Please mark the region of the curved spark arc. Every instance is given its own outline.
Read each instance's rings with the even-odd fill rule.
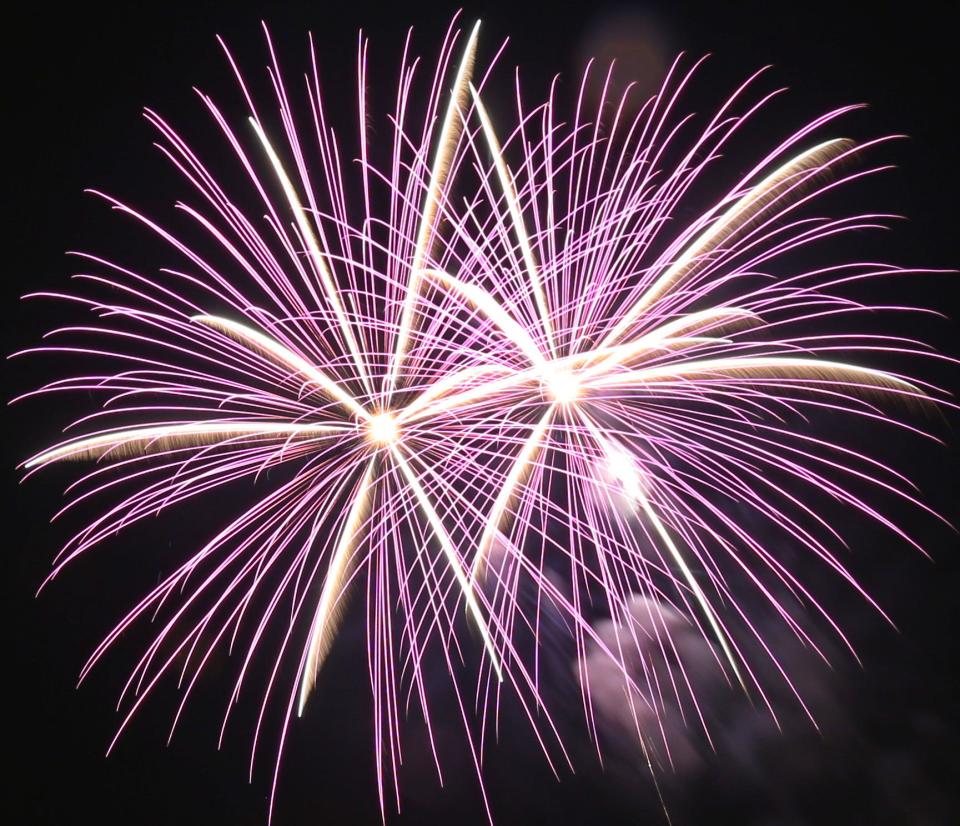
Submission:
[[[329,562],[310,635],[301,683],[296,716],[302,716],[306,702],[314,688],[318,671],[333,640],[338,623],[335,612],[349,568],[350,559],[356,548],[357,532],[361,527],[369,502],[377,458],[375,455],[370,461],[356,490],[336,548]]]
[[[159,425],[114,431],[69,441],[24,461],[24,467],[29,469],[58,461],[70,460],[75,461],[99,458],[106,455],[110,458],[126,455],[139,456],[150,452],[206,445],[258,437],[280,437],[289,439],[310,438],[326,434],[350,432],[346,426],[332,424],[293,424],[285,422],[245,422],[195,423]]]
[[[597,387],[615,386],[623,383],[637,386],[650,382],[681,380],[686,377],[718,375],[805,379],[811,381],[835,382],[842,381],[845,388],[859,390],[858,382],[864,385],[909,395],[921,399],[928,399],[927,395],[916,385],[887,372],[846,363],[826,360],[784,356],[764,357],[734,357],[682,362],[676,364],[615,373],[597,378],[591,384]],[[843,376],[849,376],[850,381],[844,381]]]
[[[468,88],[474,65],[480,25],[479,19],[475,24],[464,50],[445,114],[423,204],[414,255],[410,267],[409,279],[406,287],[392,359],[387,379],[387,401],[396,388],[414,319],[415,304],[419,296],[423,268],[427,259],[442,192],[445,186],[451,160],[462,123],[460,112],[468,97]]]
[[[401,409],[398,417],[401,422],[407,420],[416,420],[418,412],[427,407],[429,403],[437,401],[459,386],[470,383],[474,379],[494,375],[502,380],[506,373],[513,382],[516,375],[515,371],[502,365],[490,365],[482,364],[455,372],[432,384]]]
[[[546,298],[535,258],[526,229],[512,176],[505,160],[491,120],[477,90],[470,84],[469,88],[474,105],[482,125],[483,132],[494,162],[503,195],[507,203],[512,226],[517,237],[542,326],[551,353],[556,359],[557,353],[553,330]]]
[[[757,314],[734,307],[722,307],[687,314],[665,323],[635,340],[625,344],[602,347],[583,353],[583,358],[588,366],[593,362],[600,362],[587,373],[601,372],[607,369],[625,364],[632,357],[671,341],[679,340],[699,332],[720,333],[727,330],[737,331],[745,326],[764,323]]]
[[[546,362],[536,343],[521,323],[515,320],[496,300],[492,295],[477,285],[466,283],[442,271],[432,270],[423,270],[423,276],[439,282],[448,287],[478,309],[492,321],[497,328],[511,340],[533,365],[543,367]]]
[[[249,121],[262,145],[280,182],[292,212],[318,272],[326,294],[331,304],[359,375],[368,393],[372,395],[372,389],[366,366],[360,354],[360,350],[331,274],[319,245],[294,187],[277,154],[259,123],[251,116]]]
[[[642,314],[667,292],[674,289],[694,272],[697,264],[706,260],[712,250],[747,223],[767,205],[765,199],[774,194],[778,186],[807,171],[820,168],[852,145],[848,139],[832,139],[817,145],[801,153],[787,162],[753,187],[697,238],[686,249],[623,315],[601,342],[601,346],[608,346],[616,342]]]
[[[324,390],[328,395],[343,405],[349,413],[368,421],[371,415],[348,393],[338,384],[317,368],[270,337],[243,324],[213,315],[195,315],[191,320],[210,327],[221,332],[252,350],[264,353],[284,366],[301,375]]]

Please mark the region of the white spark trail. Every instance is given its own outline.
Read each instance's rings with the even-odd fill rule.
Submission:
[[[391,454],[404,475],[446,556],[457,581],[463,593],[467,608],[476,623],[498,679],[502,682],[503,676],[500,660],[490,635],[488,627],[467,576],[464,571],[457,552],[440,518],[414,472],[397,445],[391,445]]]
[[[310,363],[272,338],[244,324],[214,315],[195,315],[191,320],[209,327],[216,329],[250,349],[270,357],[281,364],[300,374],[323,389],[327,394],[340,403],[352,414],[362,419],[369,419],[370,415],[356,400],[339,385]]]
[[[650,502],[638,479],[625,483],[625,491],[636,500],[661,539],[678,568],[704,614],[725,656],[742,688],[747,692],[747,687],[738,665],[733,651],[707,597],[670,534]],[[580,411],[580,418],[594,437],[609,460],[617,460],[617,450],[599,429],[591,417]]]
[[[306,438],[328,434],[349,432],[349,428],[342,425],[316,424],[296,424],[285,422],[229,422],[199,423],[160,425],[115,431],[69,441],[36,455],[25,462],[24,467],[28,469],[57,461],[94,459],[109,453],[111,458],[141,455],[147,453],[222,442],[248,437],[273,437]]]
[[[411,264],[410,275],[401,312],[398,332],[388,378],[389,394],[395,389],[404,357],[408,348],[416,301],[419,296],[423,268],[426,262],[438,212],[441,196],[450,168],[453,153],[456,147],[462,126],[461,110],[465,106],[474,64],[480,24],[478,19],[471,33],[458,69],[443,122],[431,171],[430,179],[422,210],[414,256]]]
[[[546,338],[552,355],[556,358],[557,354],[547,301],[541,280],[538,266],[524,221],[513,178],[505,159],[490,117],[476,89],[470,84],[470,91],[481,122],[486,141],[493,156],[502,191],[506,200],[512,223],[518,241]]]
[[[370,494],[374,478],[376,457],[372,457],[355,493],[336,548],[330,559],[312,626],[307,656],[304,663],[296,716],[302,716],[306,703],[315,686],[318,672],[328,652],[339,625],[339,620],[336,609],[343,585],[350,571],[350,561],[356,546],[357,533],[362,524],[370,502]]]
[[[602,341],[601,347],[615,343],[645,311],[667,292],[673,290],[697,268],[722,242],[747,224],[768,205],[770,197],[780,185],[789,182],[797,175],[823,165],[853,145],[848,139],[832,139],[816,145],[788,161],[754,186],[719,218],[703,231],[625,313]]]
[[[470,581],[474,584],[483,572],[486,560],[511,502],[515,498],[516,488],[521,484],[542,444],[555,412],[556,406],[551,404],[530,434],[516,458],[491,508],[482,533],[471,568]]]
[[[348,347],[361,380],[369,395],[373,393],[366,367],[349,319],[348,319],[331,272],[325,260],[314,232],[307,218],[307,214],[291,181],[280,159],[259,123],[251,116],[249,121],[254,129],[269,159],[280,182],[301,234],[307,246]]]

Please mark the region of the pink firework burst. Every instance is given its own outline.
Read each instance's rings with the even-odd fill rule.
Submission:
[[[180,262],[151,275],[87,254],[77,295],[39,294],[75,302],[97,316],[96,323],[59,329],[40,351],[79,355],[106,365],[97,373],[57,380],[27,395],[92,391],[103,404],[69,426],[78,433],[27,460],[30,471],[67,459],[97,464],[72,486],[70,504],[117,496],[116,503],[69,540],[50,575],[126,527],[223,486],[249,484],[276,468],[267,490],[157,585],[106,636],[82,672],[84,677],[128,628],[152,617],[159,623],[121,693],[127,709],[117,737],[164,677],[183,690],[173,728],[207,661],[225,647],[239,663],[221,727],[248,683],[261,683],[251,769],[271,700],[282,706],[273,789],[289,724],[306,709],[350,592],[364,592],[381,809],[390,787],[398,804],[403,720],[414,704],[432,732],[426,662],[436,656],[444,664],[478,775],[505,688],[518,698],[551,766],[568,756],[542,694],[538,639],[544,605],[560,613],[576,640],[585,720],[596,737],[588,658],[596,650],[616,667],[650,763],[668,738],[655,724],[665,695],[698,714],[697,697],[672,634],[679,614],[705,639],[719,670],[775,712],[755,658],[765,659],[793,687],[743,598],[749,591],[805,644],[820,649],[792,606],[803,605],[847,642],[841,627],[767,538],[769,529],[866,595],[836,556],[843,537],[816,503],[825,496],[917,544],[862,492],[873,489],[927,510],[900,472],[803,424],[811,416],[840,414],[920,433],[902,414],[943,398],[939,389],[872,365],[885,353],[935,356],[917,340],[855,331],[854,318],[878,310],[844,294],[853,283],[916,271],[865,261],[792,269],[788,262],[842,234],[885,225],[892,215],[817,215],[818,198],[883,169],[849,163],[876,144],[824,137],[850,106],[830,112],[787,136],[706,209],[692,202],[697,187],[773,94],[758,95],[753,75],[703,123],[680,113],[681,94],[701,64],[675,63],[657,94],[645,102],[612,93],[611,75],[587,70],[570,119],[560,118],[555,93],[529,107],[516,86],[516,116],[505,128],[484,107],[489,72],[475,66],[479,29],[460,32],[454,20],[432,68],[412,58],[407,37],[391,114],[378,120],[367,101],[367,43],[359,40],[357,140],[345,141],[327,120],[312,44],[310,71],[294,85],[285,78],[268,37],[273,104],[259,107],[230,55],[250,120],[233,124],[207,95],[198,95],[224,141],[232,176],[218,175],[162,116],[148,110],[159,147],[189,188],[191,201],[177,204],[194,228],[179,234],[108,195],[105,200],[162,240]],[[273,627],[281,639],[264,672],[254,665]],[[609,617],[616,634],[605,638],[590,625],[594,615]],[[237,206],[240,191],[258,198],[261,216]],[[596,80],[605,104],[591,111],[586,90]],[[651,651],[673,664],[657,669]]]

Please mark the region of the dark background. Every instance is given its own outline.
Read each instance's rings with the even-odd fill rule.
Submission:
[[[80,248],[123,259],[138,252],[139,236],[80,190],[93,185],[156,213],[179,194],[139,112],[147,104],[202,138],[208,127],[189,88],[232,92],[232,79],[213,38],[223,34],[251,76],[265,61],[258,21],[266,18],[282,57],[293,64],[304,57],[305,31],[313,30],[333,102],[353,95],[355,35],[360,26],[371,36],[373,82],[389,82],[406,26],[414,25],[422,54],[431,54],[454,8],[405,3],[211,3],[49,6],[37,3],[6,31],[3,81],[6,137],[14,139],[5,156],[4,352],[32,346],[59,316],[48,307],[17,303],[24,291],[63,288],[72,269],[63,251]],[[4,429],[7,641],[4,648],[6,778],[1,808],[8,822],[54,824],[265,823],[269,767],[246,784],[246,741],[236,735],[217,754],[218,694],[191,715],[186,733],[165,749],[167,705],[145,713],[109,760],[102,756],[117,720],[112,710],[129,645],[78,692],[73,689],[79,666],[118,613],[157,578],[164,550],[188,533],[195,516],[133,536],[136,555],[112,548],[85,560],[38,599],[32,597],[70,526],[47,524],[69,475],[48,474],[19,487],[14,465],[46,442],[68,417],[50,402],[14,406]],[[515,2],[470,5],[466,17],[484,19],[487,53],[504,36],[512,37],[504,65],[520,64],[527,87],[539,92],[555,70],[570,76],[610,33],[655,42],[665,58],[679,51],[715,54],[689,105],[704,111],[748,72],[768,62],[776,65],[771,83],[790,85],[789,103],[777,110],[788,128],[831,106],[866,100],[872,108],[852,118],[851,129],[858,136],[905,132],[910,138],[883,151],[899,170],[860,191],[873,207],[910,217],[865,255],[928,267],[957,267],[958,208],[956,28],[948,4],[877,4],[858,14],[839,4],[574,4]],[[950,672],[956,661],[958,569],[956,536],[913,513],[907,526],[929,548],[933,562],[866,530],[851,549],[868,587],[896,619],[899,633],[873,619],[852,618],[865,667],[844,674],[841,702],[851,721],[841,734],[785,742],[784,749],[802,750],[807,764],[799,779],[758,769],[751,777],[718,769],[689,783],[695,806],[671,789],[679,823],[946,823],[957,817],[957,682]],[[275,823],[379,823],[373,781],[365,677],[361,660],[339,651],[328,666],[349,687],[324,698],[330,713],[310,719],[287,753]],[[503,747],[490,787],[498,822],[667,822],[654,805],[617,806],[602,774],[588,772],[557,786],[526,752]],[[930,503],[957,522],[957,416],[933,428],[952,448],[894,447]],[[455,817],[462,823],[483,822],[469,774],[455,771],[443,792],[428,783],[413,795],[400,824]],[[890,295],[960,318],[956,278],[944,276],[899,283]],[[7,398],[31,388],[44,376],[42,363],[9,361],[4,380]],[[926,323],[918,333],[947,353],[958,355],[956,323]],[[957,389],[957,370],[926,365],[920,375]],[[774,126],[768,119],[756,134],[758,151]],[[656,52],[635,69],[656,71]]]

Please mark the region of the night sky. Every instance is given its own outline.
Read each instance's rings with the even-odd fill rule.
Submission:
[[[28,290],[65,288],[74,266],[63,252],[77,248],[150,267],[152,249],[141,232],[81,190],[94,186],[161,216],[184,191],[152,144],[154,133],[139,113],[145,105],[160,111],[205,148],[218,140],[190,88],[194,85],[237,104],[233,79],[214,38],[222,34],[251,77],[267,62],[258,21],[267,20],[283,62],[302,68],[308,30],[316,38],[332,116],[351,126],[357,29],[371,37],[371,80],[389,92],[406,28],[413,24],[420,54],[432,55],[456,6],[366,2],[258,3],[194,2],[24,7],[21,23],[6,26],[4,85],[7,149],[3,335],[5,353],[36,345],[45,330],[82,315],[51,303],[17,301]],[[174,563],[183,547],[210,535],[233,509],[233,501],[182,509],[103,546],[34,598],[54,555],[80,519],[48,523],[76,469],[55,468],[21,486],[15,465],[53,439],[86,402],[78,398],[21,403],[5,411],[7,621],[5,653],[7,789],[2,807],[6,822],[46,824],[265,824],[271,765],[265,759],[247,784],[248,738],[241,719],[220,753],[215,744],[231,672],[215,660],[173,746],[164,745],[177,694],[171,690],[148,705],[110,758],[103,757],[118,721],[115,698],[146,635],[126,637],[86,685],[75,691],[78,670],[113,622]],[[525,88],[539,95],[557,70],[570,79],[602,44],[641,77],[650,77],[678,51],[713,57],[683,108],[706,112],[754,68],[774,63],[766,88],[787,85],[792,91],[734,149],[730,163],[743,168],[775,139],[817,113],[854,101],[871,105],[843,123],[853,137],[905,133],[877,156],[899,167],[834,204],[907,215],[889,234],[865,236],[863,252],[842,241],[833,251],[928,268],[960,267],[956,122],[960,122],[955,30],[948,4],[878,4],[856,15],[839,4],[716,3],[711,5],[512,2],[468,5],[465,19],[483,18],[485,55],[510,36],[498,81],[509,87],[507,67],[519,64]],[[960,575],[956,533],[914,510],[895,513],[931,554],[929,560],[873,527],[847,524],[850,565],[897,624],[896,631],[831,582],[823,590],[859,646],[862,670],[839,652],[834,673],[800,677],[826,696],[821,733],[787,715],[782,736],[773,736],[733,699],[712,698],[712,711],[728,733],[694,773],[663,780],[664,799],[675,823],[762,826],[806,824],[945,824],[960,819],[960,714],[956,676]],[[358,613],[348,624],[325,669],[330,675],[323,695],[296,729],[284,761],[275,825],[380,823],[373,768],[362,622]],[[497,823],[667,823],[644,771],[627,774],[615,755],[602,773],[587,746],[579,748],[585,767],[557,784],[521,733],[490,752],[489,790]],[[927,502],[957,524],[958,416],[950,413],[925,424],[946,446],[907,441],[884,430],[879,450],[915,479]],[[452,745],[446,787],[441,791],[413,745],[400,823],[486,823],[470,768]],[[960,282],[955,274],[894,281],[865,300],[930,306],[954,320],[909,321],[901,329],[959,357]],[[3,381],[8,399],[60,373],[43,358],[8,361]],[[960,369],[914,363],[916,375],[958,390]],[[557,693],[576,690],[565,663],[557,666]]]

